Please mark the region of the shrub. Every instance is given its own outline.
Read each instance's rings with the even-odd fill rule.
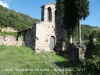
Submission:
[[[98,75],[100,72],[100,37],[99,39],[100,35],[100,30],[96,30],[94,31],[93,31],[89,38],[89,43],[87,44],[86,57],[85,55],[86,58],[83,62],[83,66],[87,67],[86,68],[86,73],[90,74],[91,75]],[[97,41],[92,40],[94,39],[95,37]]]
[[[81,67],[81,68],[85,68],[85,71],[81,72],[76,72],[78,71],[73,72],[73,75],[99,75],[100,73],[100,37],[99,39],[100,35],[100,30],[96,30],[92,32],[89,37],[89,43],[88,41],[84,43],[86,43],[87,51],[86,49],[86,54],[85,57],[87,58],[81,61],[82,62]],[[96,41],[92,40],[95,38],[98,40]]]
[[[94,32],[90,35],[89,39],[89,43],[87,45],[86,57],[88,58],[92,58],[93,55],[98,56],[100,53],[100,37],[99,39],[100,35],[100,30],[97,30],[93,31]],[[94,37],[95,39],[98,41],[94,41]]]

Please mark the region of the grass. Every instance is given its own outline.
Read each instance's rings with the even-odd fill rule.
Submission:
[[[0,46],[0,75],[59,75],[59,74],[55,68],[55,67],[49,59],[47,55],[51,55],[50,56],[53,60],[55,63],[64,74],[65,75],[75,75],[74,70],[75,69],[76,71],[80,69],[80,68],[83,69],[83,67],[81,67],[81,63],[79,62],[72,62],[65,58],[61,56],[57,55],[57,53],[56,53],[52,51],[53,52],[48,52],[36,53],[32,50],[29,48],[22,46],[24,47],[14,47],[12,46],[8,47],[4,46]],[[79,75],[81,74],[76,74]],[[71,70],[72,68],[72,72]]]
[[[12,47],[0,46],[0,75],[57,75],[59,74],[55,71],[54,70],[55,67],[54,66],[50,61],[47,56],[47,53],[45,52],[40,53],[36,53],[32,50],[26,47]],[[68,61],[68,60],[58,55],[57,56],[55,52],[48,52],[48,53],[52,58],[57,65],[57,66],[61,68],[66,68],[64,67],[68,66],[68,63],[64,63]]]
[[[17,37],[17,32],[1,32],[0,30],[0,36],[5,36],[10,35],[16,37]]]

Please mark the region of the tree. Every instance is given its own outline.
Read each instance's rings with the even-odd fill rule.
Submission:
[[[17,30],[20,31],[24,29],[26,29],[32,27],[33,25],[34,24],[40,20],[38,19],[33,18],[28,15],[18,12],[16,12],[13,10],[8,9],[0,5],[0,27],[12,27]]]
[[[89,1],[87,0],[56,0],[57,4],[58,9],[59,7],[61,18],[61,23],[64,28],[67,29],[67,33],[69,37],[72,33],[72,32],[77,25],[78,25],[79,35],[79,43],[81,43],[81,26],[80,22],[83,18],[84,21],[89,14]]]

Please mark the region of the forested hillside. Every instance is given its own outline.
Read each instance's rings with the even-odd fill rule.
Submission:
[[[89,40],[89,35],[95,30],[99,28],[99,27],[92,26],[84,24],[82,24],[81,31],[82,40],[85,41],[85,40]],[[78,40],[78,26],[76,26],[72,34],[73,34],[73,41],[74,41]]]
[[[4,7],[3,8],[0,4],[0,27],[12,27],[17,30],[19,31],[30,27],[38,21],[40,20],[32,18],[30,16],[19,12],[15,12],[14,10],[10,10]],[[33,13],[34,13],[34,12],[33,11]]]
[[[29,17],[31,16],[18,12],[13,11],[15,10],[10,10],[4,7],[3,8],[0,4],[0,27],[3,27],[1,28],[6,27],[12,27],[17,30],[19,31],[25,29],[26,29],[30,27],[34,24],[40,20]],[[93,30],[97,28],[98,27],[93,27],[89,25],[82,25],[82,40],[86,40],[90,37],[89,36]],[[73,39],[74,41],[78,40],[78,28],[77,26],[73,32]]]

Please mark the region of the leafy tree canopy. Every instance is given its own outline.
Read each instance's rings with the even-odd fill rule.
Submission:
[[[58,8],[60,9],[61,15],[61,23],[68,31],[69,28],[73,28],[72,29],[76,26],[78,21],[80,20],[78,19],[82,19],[85,20],[86,18],[89,14],[89,6],[88,8],[89,4],[89,1],[87,0],[56,0]]]
[[[19,31],[25,29],[29,28],[30,27],[34,25],[32,24],[34,24],[38,21],[40,20],[29,17],[31,16],[18,12],[13,11],[15,10],[10,10],[4,7],[3,8],[0,4],[0,27],[12,27],[17,30]]]

